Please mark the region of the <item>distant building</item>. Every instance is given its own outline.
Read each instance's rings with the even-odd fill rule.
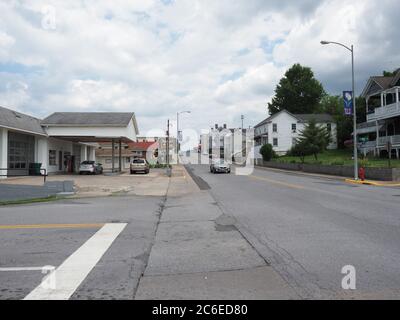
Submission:
[[[317,125],[325,127],[331,135],[332,142],[329,144],[328,149],[337,149],[337,126],[332,116],[328,114],[293,114],[285,110],[283,110],[265,119],[254,127],[255,149],[256,157],[261,158],[259,151],[260,147],[265,144],[271,144],[275,152],[280,155],[286,154],[293,146],[300,133],[311,119],[315,119]]]
[[[150,163],[154,164],[159,163],[164,165],[167,161],[166,157],[167,151],[167,146],[166,137],[142,137],[138,136],[136,142],[125,143],[121,145],[122,169],[128,169],[131,161],[135,158],[146,158]],[[104,169],[112,169],[112,144],[108,142],[106,143],[100,143],[96,151],[96,161],[103,164]],[[174,163],[176,160],[176,138],[171,137],[169,144],[170,163]],[[115,144],[114,154],[119,155],[119,146]],[[118,167],[118,159],[115,159],[114,167]]]
[[[225,123],[222,127],[215,123],[215,126],[211,128],[209,132],[201,134],[199,148],[201,155],[206,156],[208,155],[211,158],[219,159],[219,158],[231,161],[233,160],[240,161],[246,156],[248,148],[246,139],[247,129],[235,128],[228,128]]]
[[[129,169],[130,163],[134,158],[142,158],[146,159],[151,163],[157,163],[158,157],[158,142],[131,142],[129,143],[125,143],[121,145],[121,159],[122,169],[125,170]],[[112,169],[112,143],[100,143],[96,151],[96,161],[102,164],[104,169]],[[119,154],[119,146],[115,144],[114,149],[114,154],[117,155]],[[118,158],[114,158],[114,167],[118,167]]]

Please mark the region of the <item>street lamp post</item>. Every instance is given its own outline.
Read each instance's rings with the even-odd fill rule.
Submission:
[[[354,174],[355,180],[358,180],[358,159],[357,138],[357,128],[356,107],[355,91],[354,60],[354,46],[349,47],[341,43],[329,41],[321,41],[322,46],[323,45],[334,44],[341,46],[345,48],[351,52],[352,70],[352,91],[353,113],[353,141],[354,149],[353,153],[354,159]]]
[[[191,111],[179,111],[181,112],[177,112],[177,131],[176,150],[177,162],[179,165],[179,115],[183,113],[191,113]]]

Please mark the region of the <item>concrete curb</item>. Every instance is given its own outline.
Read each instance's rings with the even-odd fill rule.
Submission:
[[[390,183],[375,181],[367,180],[361,181],[363,180],[345,179],[345,182],[353,184],[372,185],[372,186],[387,187],[400,187],[400,183]]]

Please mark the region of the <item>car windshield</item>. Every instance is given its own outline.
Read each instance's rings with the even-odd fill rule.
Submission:
[[[95,161],[84,161],[80,164],[85,165],[91,165],[95,164]]]
[[[142,159],[135,159],[131,162],[137,164],[142,164],[146,162]]]

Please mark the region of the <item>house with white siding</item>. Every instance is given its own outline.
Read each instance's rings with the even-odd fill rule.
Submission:
[[[311,119],[315,119],[317,125],[325,127],[331,135],[332,140],[327,149],[337,149],[337,126],[332,116],[328,114],[293,114],[285,110],[283,110],[265,119],[254,127],[255,150],[256,158],[260,158],[259,150],[263,144],[271,144],[275,152],[279,155],[284,155],[291,149],[300,133]]]

